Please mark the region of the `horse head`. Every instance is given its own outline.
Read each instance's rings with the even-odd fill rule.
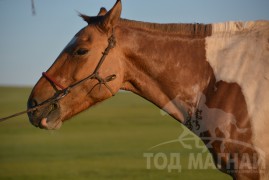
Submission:
[[[63,122],[68,119],[99,102],[109,98],[120,89],[123,79],[122,66],[120,62],[121,56],[117,48],[116,38],[114,35],[114,28],[120,18],[122,5],[120,0],[118,0],[111,10],[107,12],[103,7],[97,16],[92,17],[81,14],[79,15],[89,24],[79,31],[61,53],[49,69],[43,75],[34,87],[28,101],[28,109],[39,106],[40,107],[28,113],[30,121],[34,126],[46,129],[56,129],[60,128]]]

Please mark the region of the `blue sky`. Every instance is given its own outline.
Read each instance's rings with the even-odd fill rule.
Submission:
[[[112,7],[116,0],[35,0],[36,12],[36,16],[32,16],[31,11],[31,0],[0,0],[0,85],[33,86],[40,77],[42,72],[47,70],[57,57],[61,51],[77,32],[86,25],[77,15],[76,10],[89,15],[96,15],[102,5],[108,9]],[[195,23],[193,22],[205,23],[220,22],[232,20],[238,21],[242,21],[264,19],[269,20],[269,0],[172,0],[122,0],[123,4],[123,8],[122,17],[124,18],[143,21],[165,23],[178,23],[182,22]]]

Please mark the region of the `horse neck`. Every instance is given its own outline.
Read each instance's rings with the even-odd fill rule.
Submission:
[[[199,93],[200,95],[208,85],[212,73],[205,57],[205,37],[201,34],[206,34],[206,27],[199,27],[203,32],[197,30],[193,32],[186,30],[195,29],[191,25],[187,25],[184,31],[177,31],[175,28],[184,29],[184,25],[164,25],[151,24],[132,22],[122,22],[117,28],[119,33],[117,34],[118,43],[124,56],[125,71],[122,89],[131,91],[148,100],[167,112],[182,123],[186,118],[189,112],[193,110],[197,105]],[[159,29],[153,28],[160,25]]]

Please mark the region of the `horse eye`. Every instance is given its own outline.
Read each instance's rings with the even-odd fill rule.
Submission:
[[[89,51],[90,50],[83,48],[81,48],[77,50],[74,52],[74,56],[75,55],[81,56],[87,54]]]

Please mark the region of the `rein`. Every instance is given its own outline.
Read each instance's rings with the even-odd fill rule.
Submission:
[[[98,85],[100,89],[102,84],[103,85],[109,90],[113,97],[115,94],[111,88],[107,83],[115,79],[116,75],[114,74],[110,75],[105,78],[100,77],[99,72],[100,69],[107,56],[112,48],[114,48],[116,44],[116,40],[113,32],[112,34],[108,39],[108,45],[102,54],[103,54],[99,61],[99,62],[96,67],[92,74],[77,82],[68,86],[69,87],[65,87],[58,82],[52,77],[45,72],[42,73],[42,76],[46,78],[56,90],[56,92],[53,97],[52,97],[33,107],[27,110],[13,114],[9,116],[2,118],[0,118],[0,122],[2,122],[6,120],[26,113],[33,112],[46,105],[49,104],[51,105],[54,104],[64,97],[70,93],[72,89],[78,86],[84,82],[90,79],[95,79],[99,82],[95,85],[94,85],[92,89]]]

